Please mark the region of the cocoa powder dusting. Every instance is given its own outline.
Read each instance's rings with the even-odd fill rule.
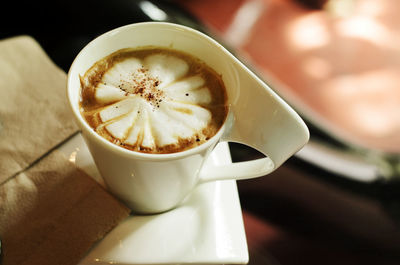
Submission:
[[[142,67],[133,72],[129,77],[128,80],[124,78],[120,78],[120,83],[118,86],[118,88],[125,92],[125,95],[134,94],[139,96],[145,99],[154,107],[159,107],[159,104],[165,96],[163,91],[158,88],[161,82],[158,78],[151,75],[148,69]]]

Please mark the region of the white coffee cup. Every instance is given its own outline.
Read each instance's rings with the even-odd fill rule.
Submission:
[[[69,71],[67,92],[70,105],[98,169],[110,191],[122,200],[133,210],[139,213],[158,213],[174,208],[199,184],[208,181],[228,179],[242,179],[263,176],[270,173],[306,144],[309,138],[308,129],[298,114],[264,83],[222,46],[206,35],[190,28],[176,24],[157,22],[148,22],[128,25],[110,31],[94,39],[78,54]],[[202,145],[181,152],[166,154],[150,154],[131,151],[111,143],[96,133],[86,122],[79,112],[80,90],[79,75],[83,75],[95,62],[120,49],[138,47],[143,46],[155,46],[172,48],[191,54],[205,62],[221,75],[226,86],[230,108],[227,120],[217,134]],[[252,147],[265,154],[266,158],[220,166],[203,166],[205,160],[219,141],[239,142]]]

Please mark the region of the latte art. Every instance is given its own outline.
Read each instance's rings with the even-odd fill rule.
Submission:
[[[81,77],[82,94],[81,111],[84,117],[97,133],[109,140],[128,149],[144,152],[155,153],[167,153],[181,151],[199,145],[214,135],[224,122],[226,115],[226,95],[221,78],[211,69],[203,63],[188,55],[171,50],[155,48],[136,50],[121,50],[99,61]]]

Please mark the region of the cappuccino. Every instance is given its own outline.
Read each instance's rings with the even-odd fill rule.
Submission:
[[[80,112],[90,126],[101,136],[113,143],[130,150],[147,153],[172,153],[187,150],[203,143],[216,134],[223,124],[226,118],[228,110],[227,103],[227,94],[221,76],[203,62],[188,54],[171,49],[155,47],[144,47],[132,49],[124,49],[117,51],[98,61],[80,78],[81,90]]]

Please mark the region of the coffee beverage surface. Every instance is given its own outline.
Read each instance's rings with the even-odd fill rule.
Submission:
[[[82,115],[88,123],[99,135],[112,142],[127,149],[147,153],[171,153],[190,149],[203,143],[216,134],[226,119],[228,109],[226,91],[221,76],[203,62],[192,56],[182,52],[170,49],[154,47],[144,47],[133,49],[123,49],[113,53],[97,62],[81,77],[81,95],[80,110]]]

